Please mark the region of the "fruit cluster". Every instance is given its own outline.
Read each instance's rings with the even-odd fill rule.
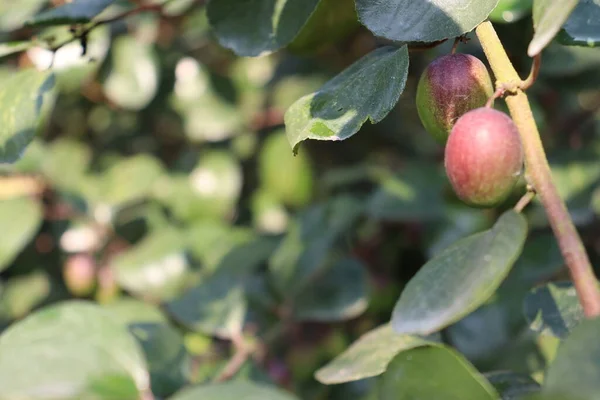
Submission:
[[[524,158],[523,150],[517,128],[509,116],[486,105],[494,91],[490,76],[484,64],[478,58],[465,54],[450,54],[436,59],[425,70],[419,82],[417,92],[417,107],[420,118],[426,130],[439,142],[445,145],[445,169],[450,182],[457,196],[467,204],[477,207],[489,207],[497,205],[507,198],[521,175]]]

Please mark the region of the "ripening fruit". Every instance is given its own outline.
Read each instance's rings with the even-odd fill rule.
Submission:
[[[447,141],[448,135],[457,119],[470,110],[484,106],[494,91],[491,79],[486,67],[480,60],[473,56],[465,54],[450,54],[438,58],[429,65],[423,73],[418,84],[416,102],[419,116],[426,130],[438,141],[443,144]]]
[[[524,159],[524,155],[518,131],[515,125],[509,116],[499,111],[489,108],[478,108],[465,114],[457,121],[450,134],[445,150],[445,170],[454,190],[460,199],[470,205],[478,207],[490,207],[498,204],[508,197],[520,176]]]
[[[73,295],[80,297],[86,296],[90,294],[94,288],[96,283],[96,269],[94,260],[91,256],[84,254],[72,255],[66,260],[63,271],[63,276],[66,286]]]

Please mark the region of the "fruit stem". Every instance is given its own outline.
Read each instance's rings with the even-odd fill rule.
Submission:
[[[461,37],[456,37],[455,40],[451,50],[451,54],[455,54],[457,50],[458,46],[461,41]]]
[[[526,206],[532,201],[536,194],[535,190],[530,186],[528,186],[527,191],[515,206],[514,209],[516,212],[521,213]]]
[[[523,91],[528,89],[534,84],[538,77],[541,65],[541,53],[534,56],[532,65],[531,70],[529,75],[526,79],[522,81],[520,87]]]
[[[546,211],[550,224],[557,239],[565,262],[569,270],[580,302],[587,317],[592,317],[600,315],[600,292],[595,275],[584,247],[566,207],[556,188],[536,124],[534,120],[528,98],[520,85],[514,95],[507,97],[506,101],[513,119],[519,130],[525,154],[525,161],[528,181],[532,183]],[[503,46],[490,22],[486,21],[477,27],[476,32],[485,53],[500,85],[504,83],[519,82],[520,78],[509,59]],[[539,59],[533,63],[538,65],[532,69],[539,70]]]

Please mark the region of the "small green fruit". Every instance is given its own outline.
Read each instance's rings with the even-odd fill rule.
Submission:
[[[468,111],[483,106],[492,95],[494,91],[491,79],[486,67],[480,60],[473,56],[465,54],[453,54],[440,57],[432,62],[426,69],[420,79],[417,90],[416,102],[419,116],[426,130],[438,141],[443,144],[447,141],[448,136],[456,120]]]
[[[498,204],[505,200],[513,189],[520,176],[524,159],[524,154],[517,128],[509,116],[499,111],[489,108],[480,108],[471,111],[462,116],[456,123],[451,132],[445,150],[445,169],[452,186],[458,197],[467,204],[478,207],[490,207]]]

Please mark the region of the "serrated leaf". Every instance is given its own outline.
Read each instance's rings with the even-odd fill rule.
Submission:
[[[16,73],[4,80],[0,90],[0,163],[11,163],[17,161],[22,155],[26,147],[30,143],[37,132],[42,126],[43,119],[49,111],[54,99],[54,76],[49,72],[40,72],[33,69],[27,69]]]
[[[320,0],[253,0],[242,2],[235,0],[221,0],[208,3],[207,13],[209,20],[221,45],[232,50],[240,56],[257,56],[270,53],[288,45],[297,36],[316,8]]]
[[[540,385],[534,379],[527,375],[517,373],[509,371],[494,371],[484,375],[495,388],[501,396],[501,400],[516,400],[523,399],[523,396],[534,393],[538,393],[540,389]]]
[[[584,317],[583,308],[579,302],[575,288],[571,282],[559,282],[552,283],[533,289],[524,300],[524,312],[532,330],[541,334],[548,334],[560,338],[566,338],[571,330],[582,321]]]
[[[39,398],[50,393],[56,398],[68,399],[73,398],[116,399],[137,400],[149,385],[144,355],[133,337],[102,308],[89,302],[69,301],[42,309],[8,328],[0,337],[0,398],[10,399],[25,398]]]
[[[61,6],[40,13],[27,21],[26,25],[34,26],[57,25],[85,23],[91,21],[95,16],[99,14],[116,0],[73,0]]]
[[[579,0],[565,0],[561,1],[539,0],[535,0],[533,7],[533,17],[535,32],[534,36],[528,48],[528,55],[532,57],[540,53],[553,39],[567,20],[577,4]]]
[[[260,400],[298,400],[295,396],[275,387],[255,383],[240,381],[236,381],[226,383],[205,385],[187,388],[178,393],[168,400]]]
[[[357,260],[352,258],[345,258],[336,262],[329,268],[313,277],[312,281],[294,300],[294,306],[293,313],[296,320],[303,321],[303,320],[328,322],[339,321],[353,318],[363,313],[368,305],[367,280],[368,276],[365,266]]]
[[[34,200],[27,198],[17,198],[15,199],[0,201],[0,224],[3,228],[0,237],[0,271],[6,269],[32,238],[42,221],[42,211],[40,205]]]
[[[403,46],[400,48],[382,47],[365,56],[328,82],[319,90],[303,97],[294,103],[285,114],[285,122],[288,139],[295,152],[301,142],[308,139],[333,141],[344,140],[354,135],[367,120],[376,123],[381,121],[392,109],[396,104],[405,87],[408,71],[409,61],[407,47]]]
[[[150,234],[134,247],[118,256],[113,260],[112,267],[119,285],[124,288],[141,296],[147,296],[157,299],[163,300],[171,298],[179,293],[188,277],[189,264],[184,251],[184,237],[176,230],[167,228]]]
[[[560,346],[555,359],[549,367],[544,379],[543,393],[554,395],[564,396],[569,399],[578,400],[590,400],[599,398],[600,388],[600,344],[598,337],[600,330],[600,319],[596,318],[582,321],[570,334]]]
[[[386,324],[375,329],[365,334],[355,342],[345,351],[327,365],[316,372],[316,379],[325,384],[336,384],[354,381],[376,376],[385,372],[389,363],[399,353],[413,348],[432,344],[427,340],[416,336],[396,334],[390,325]]]
[[[560,33],[557,37],[562,44],[582,46],[593,47],[599,46],[600,38],[600,0],[580,0],[564,25]]]
[[[402,352],[394,358],[381,378],[378,390],[380,400],[444,399],[451,400],[475,399],[482,400],[496,400],[500,397],[493,387],[469,362],[453,349],[440,345],[436,346],[419,347]]]
[[[524,217],[511,210],[502,215],[492,229],[465,238],[443,251],[423,266],[407,285],[395,306],[392,317],[392,326],[398,333],[429,334],[444,328],[464,317],[486,302],[495,292],[506,277],[522,250],[527,233],[527,224]]]
[[[406,42],[431,42],[459,36],[470,31],[483,22],[497,5],[498,0],[432,0],[424,1],[402,0],[382,0],[378,1],[366,0],[356,0],[357,10],[360,22],[376,35],[395,41]]]

